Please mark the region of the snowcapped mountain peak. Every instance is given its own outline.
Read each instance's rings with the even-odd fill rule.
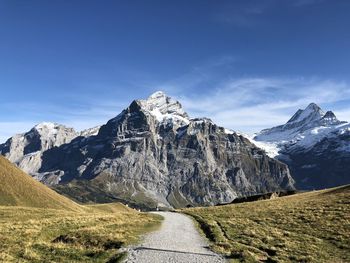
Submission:
[[[350,183],[349,174],[350,140],[350,123],[343,121],[339,121],[336,116],[332,111],[323,112],[321,108],[315,103],[312,103],[303,110],[299,109],[286,124],[263,130],[254,137],[255,144],[264,149],[267,153],[271,152],[277,159],[288,164],[297,183],[298,187],[308,189],[331,187],[338,185]]]
[[[150,110],[157,109],[163,114],[169,113],[170,114],[187,115],[183,109],[181,104],[176,100],[171,97],[167,96],[164,92],[160,91],[153,93],[147,100],[142,101],[144,102],[142,103],[147,105],[145,106],[152,109]]]
[[[155,117],[160,122],[167,121],[171,119],[176,123],[180,125],[187,124],[189,121],[189,117],[187,113],[183,110],[182,105],[178,101],[167,95],[161,91],[157,91],[150,96],[145,100],[139,100],[140,106],[141,104],[142,109],[148,112]]]
[[[296,123],[304,121],[309,121],[307,122],[314,121],[321,119],[324,115],[324,113],[323,111],[318,105],[314,103],[310,103],[304,110],[299,109],[292,117],[287,123],[287,124]]]
[[[304,110],[299,109],[293,116],[284,126],[286,128],[294,128],[299,126],[303,130],[320,126],[330,126],[345,123],[338,120],[335,115],[332,111],[328,111],[325,113],[318,105],[314,103],[310,103]]]
[[[59,131],[60,130],[70,129],[74,131],[72,128],[68,128],[62,125],[56,123],[50,122],[41,122],[33,127],[31,131],[30,130],[29,135],[34,136],[34,134],[38,133],[41,136],[48,138],[56,135]]]
[[[157,99],[169,97],[164,93],[166,92],[161,91],[157,91],[155,92],[154,93],[150,95],[148,99]]]
[[[254,140],[264,143],[274,144],[281,152],[286,151],[291,152],[300,149],[311,149],[316,144],[325,138],[333,138],[346,129],[350,125],[346,122],[338,120],[332,111],[327,111],[325,114],[322,109],[315,103],[311,103],[303,110],[298,110],[286,124],[263,130],[254,137]]]
[[[307,106],[305,110],[319,111],[321,110],[322,112],[322,110],[317,104],[312,102],[313,103],[311,103]]]
[[[327,111],[325,115],[324,115],[320,121],[321,125],[325,126],[329,126],[341,124],[347,123],[343,121],[339,121],[336,116],[332,111]]]
[[[38,130],[43,129],[53,129],[58,126],[58,124],[51,122],[42,122],[38,124],[33,127]]]
[[[316,104],[314,103],[310,103],[305,109],[303,112],[306,116],[309,115],[313,115],[317,117],[322,117],[324,114],[323,110]]]
[[[309,146],[315,143],[325,134],[336,129],[338,125],[346,123],[338,120],[335,115],[332,111],[328,111],[325,113],[318,105],[314,103],[310,103],[304,110],[299,109],[286,124],[263,130],[255,136],[255,140],[261,141],[274,142],[278,142],[278,144],[284,144],[292,141],[295,145],[305,144]],[[299,142],[296,144],[294,143]]]
[[[44,137],[48,138],[54,136],[55,136],[59,133],[67,133],[71,134],[75,133],[75,130],[73,128],[67,127],[61,124],[50,122],[41,122],[33,127],[28,133],[29,135],[34,132],[35,133],[37,133]]]
[[[0,153],[5,156],[11,161],[15,163],[26,172],[31,172],[38,168],[41,164],[41,158],[43,152],[54,147],[57,147],[63,144],[68,143],[79,135],[73,129],[60,124],[49,122],[43,122],[36,125],[26,133],[18,134],[8,139],[4,144],[0,144]]]
[[[335,114],[331,111],[327,111],[323,118],[326,119],[327,118],[336,119],[336,118]]]

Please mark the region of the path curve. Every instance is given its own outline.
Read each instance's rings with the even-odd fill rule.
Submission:
[[[156,212],[165,218],[160,229],[159,230],[146,235],[140,245],[128,249],[128,256],[125,262],[130,263],[163,263],[167,262],[172,263],[222,263],[226,261],[222,258],[208,249],[208,244],[204,238],[197,231],[192,220],[187,216],[179,213],[165,212]]]

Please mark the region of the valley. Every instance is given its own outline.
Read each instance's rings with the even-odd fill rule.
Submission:
[[[142,235],[160,226],[163,218],[158,214],[137,212],[160,209],[169,210],[176,209],[193,217],[211,242],[211,248],[231,261],[248,262],[287,262],[348,261],[349,242],[346,238],[349,234],[349,186],[326,190],[294,194],[298,188],[304,189],[345,184],[350,179],[347,173],[348,139],[348,123],[339,121],[332,112],[325,113],[313,102],[305,110],[300,110],[284,125],[264,130],[252,139],[219,126],[207,118],[190,118],[178,101],[161,92],[156,92],[144,100],[134,100],[126,109],[103,125],[79,132],[59,124],[43,123],[37,125],[27,132],[13,136],[0,146],[0,151],[7,159],[0,157],[0,231],[1,241],[5,244],[0,251],[0,261],[43,261],[112,262],[123,259],[129,251],[129,262],[146,262],[170,260],[194,262],[186,257],[182,258],[182,252],[191,254],[194,261],[210,261],[210,257],[192,254],[190,245],[181,246],[187,231],[195,249],[210,253],[191,225],[188,218],[178,217],[179,222],[171,221],[176,215],[164,213],[165,220],[159,230],[146,236]],[[126,249],[134,242],[142,242],[137,250]],[[183,227],[188,229],[179,236]],[[290,193],[295,195],[279,197]],[[168,240],[167,234],[174,238]]]
[[[293,263],[350,263],[350,0],[193,0],[186,1],[166,0],[104,0],[0,0],[0,263]]]

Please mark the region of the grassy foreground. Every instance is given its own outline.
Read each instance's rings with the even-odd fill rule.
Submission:
[[[233,262],[350,262],[350,185],[332,189],[305,193],[269,200],[207,208],[196,208],[186,209],[182,211],[194,217],[206,235],[212,242],[212,248],[218,252],[225,254]]]
[[[65,210],[7,206],[0,206],[0,262],[117,262],[123,257],[123,253],[118,252],[120,247],[131,243],[137,241],[139,235],[156,227],[161,220],[159,216],[142,213],[137,212],[120,204],[108,204],[104,205],[81,206],[81,211],[73,211]]]

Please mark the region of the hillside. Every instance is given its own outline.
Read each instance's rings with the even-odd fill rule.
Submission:
[[[20,170],[3,157],[0,157],[0,262],[105,262],[109,260],[113,263],[125,254],[118,250],[122,246],[138,240],[139,235],[150,230],[160,222],[160,218],[156,216],[137,212],[119,203],[91,205],[82,206],[57,193]]]
[[[197,220],[207,236],[212,242],[213,249],[224,254],[234,262],[350,262],[350,242],[349,238],[350,232],[350,201],[350,185],[326,190],[309,192],[275,199],[215,207],[186,209],[182,211],[191,215]]]
[[[76,203],[50,189],[46,186],[26,174],[2,156],[0,156],[0,206],[19,206],[43,208],[64,209],[79,211],[84,209]]]

